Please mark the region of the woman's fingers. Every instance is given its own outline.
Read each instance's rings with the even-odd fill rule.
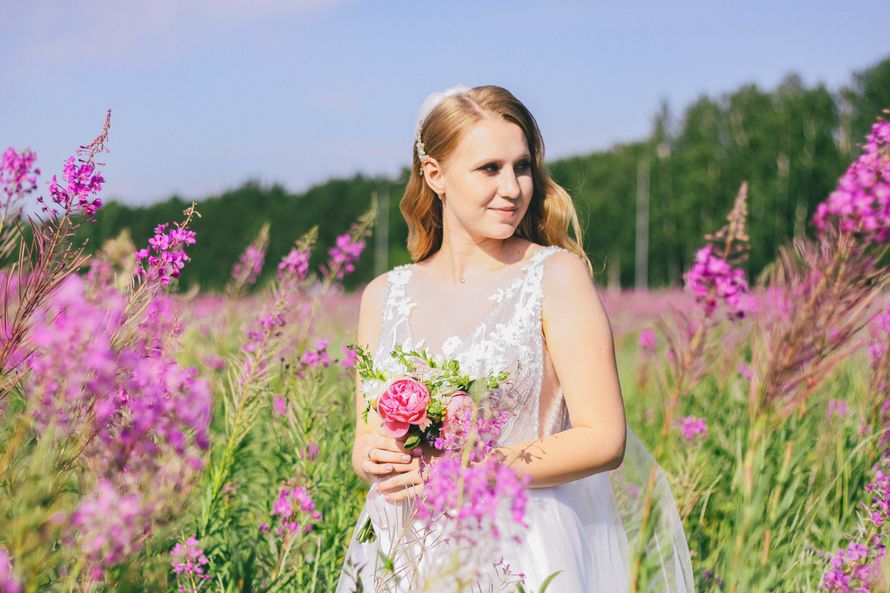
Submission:
[[[376,433],[370,433],[367,437],[367,444],[372,448],[377,448],[398,453],[410,455],[414,457],[418,456],[421,452],[421,447],[416,447],[410,450],[405,448],[403,441],[389,436],[381,431]]]
[[[368,457],[373,461],[380,463],[410,464],[414,458],[410,454],[401,452],[388,450],[384,448],[373,447],[369,450]]]
[[[424,483],[422,482],[409,484],[386,495],[387,500],[391,503],[397,503],[406,500],[412,499],[422,494],[424,490]]]
[[[391,493],[412,485],[423,484],[423,477],[418,469],[412,469],[411,471],[396,475],[378,483],[378,490],[385,493]]]
[[[395,467],[390,464],[379,464],[368,459],[363,462],[363,468],[366,473],[370,475],[380,476],[389,474],[395,472]]]

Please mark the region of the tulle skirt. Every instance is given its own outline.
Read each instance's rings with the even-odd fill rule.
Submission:
[[[537,591],[550,575],[558,572],[547,589],[548,593],[618,593],[629,590],[632,555],[643,537],[643,556],[648,570],[645,591],[664,593],[693,593],[694,585],[685,537],[666,478],[633,432],[629,430],[624,463],[619,469],[551,487],[529,489],[524,528],[517,528],[508,515],[500,522],[505,528],[495,550],[481,542],[462,551],[434,529],[425,530],[408,503],[390,504],[372,487],[347,550],[337,593],[352,593],[358,589],[356,582],[361,581],[361,591],[403,593],[421,591],[454,593],[456,581],[464,583],[466,591],[514,591],[516,586],[506,587],[504,572],[523,573],[526,591]],[[363,544],[355,538],[370,517],[377,537]],[[385,573],[380,551],[394,561],[388,574],[397,573],[398,579],[374,577]],[[645,504],[651,509],[646,529],[640,529]],[[503,559],[497,569],[491,567],[496,560]],[[466,580],[466,574],[476,575],[471,583]]]

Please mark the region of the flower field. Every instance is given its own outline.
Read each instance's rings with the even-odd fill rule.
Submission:
[[[292,250],[280,262],[266,262],[267,227],[245,249],[223,294],[177,293],[177,279],[188,274],[189,248],[202,240],[188,226],[201,212],[194,204],[176,221],[160,221],[148,245],[135,246],[124,236],[99,247],[76,242],[76,228],[102,216],[103,167],[97,160],[108,144],[110,113],[99,136],[65,163],[61,174],[42,182],[33,152],[8,148],[0,161],[0,565],[0,593],[43,591],[333,591],[368,488],[352,470],[356,352],[346,346],[354,341],[359,297],[342,289],[375,225],[373,209],[341,233],[320,267],[310,267],[317,231],[294,238]],[[612,323],[628,421],[667,473],[693,557],[696,591],[890,591],[890,562],[886,558],[890,512],[890,278],[887,249],[890,232],[890,123],[878,119],[857,159],[811,218],[811,237],[798,237],[758,279],[747,279],[742,266],[750,246],[746,231],[747,187],[743,184],[727,213],[726,226],[705,237],[683,278],[684,288],[641,293],[600,291]],[[652,574],[638,548],[633,591],[647,591]],[[463,483],[442,473],[430,480],[429,493]],[[261,270],[274,265],[275,278],[265,286],[254,286]],[[447,475],[460,476],[471,468],[451,462]],[[478,497],[496,496],[486,488],[466,489]],[[38,215],[22,214],[29,203],[40,205]],[[547,590],[559,592],[558,574]]]

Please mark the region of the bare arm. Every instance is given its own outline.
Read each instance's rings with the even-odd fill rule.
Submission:
[[[531,476],[531,488],[552,486],[618,467],[623,459],[626,435],[624,407],[618,377],[611,326],[584,263],[575,254],[558,252],[548,259],[543,280],[544,296],[542,318],[546,345],[562,388],[571,423],[571,429],[524,444],[502,447],[497,450],[518,474]]]
[[[357,369],[355,394],[356,402],[356,430],[352,453],[352,466],[357,475],[366,483],[370,483],[374,477],[386,477],[408,472],[417,468],[416,456],[402,447],[402,442],[387,436],[381,428],[382,424],[378,415],[372,410],[367,417],[367,423],[363,418],[364,400],[360,390],[362,382]],[[374,279],[364,290],[361,301],[358,326],[357,344],[371,352],[375,350],[380,338],[381,315],[385,298],[387,275],[383,274]]]

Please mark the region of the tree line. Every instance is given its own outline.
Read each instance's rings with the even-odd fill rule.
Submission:
[[[777,248],[797,234],[810,233],[809,220],[817,204],[832,190],[881,110],[890,106],[890,62],[889,58],[853,75],[848,85],[835,92],[820,84],[807,87],[797,74],[788,75],[773,91],[750,84],[718,97],[702,96],[676,116],[665,102],[655,115],[649,137],[585,155],[547,162],[551,176],[573,195],[584,229],[585,249],[593,261],[599,283],[629,287],[642,282],[653,287],[678,284],[704,234],[720,227],[742,180],[749,182],[749,232],[752,247],[746,269],[751,279],[773,259]],[[376,192],[381,215],[388,217],[384,268],[409,261],[406,248],[407,228],[398,207],[409,174],[406,167],[397,178],[357,175],[349,179],[332,179],[301,193],[291,193],[279,185],[266,186],[254,181],[199,202],[201,217],[192,224],[199,242],[190,249],[191,261],[180,285],[184,290],[194,285],[211,292],[223,288],[234,263],[265,222],[271,223],[265,278],[274,274],[274,265],[302,233],[318,223],[319,235],[312,263],[321,263],[335,240],[370,204]],[[136,246],[144,245],[159,222],[178,220],[187,203],[176,195],[165,201],[144,207],[131,207],[112,201],[100,210],[96,224],[82,225],[79,232],[94,248],[128,228]],[[348,288],[365,283],[382,267],[373,263],[380,254],[371,238],[354,274],[346,279]],[[649,243],[642,269],[636,249],[641,228],[637,205],[648,202],[648,219],[643,226]]]

